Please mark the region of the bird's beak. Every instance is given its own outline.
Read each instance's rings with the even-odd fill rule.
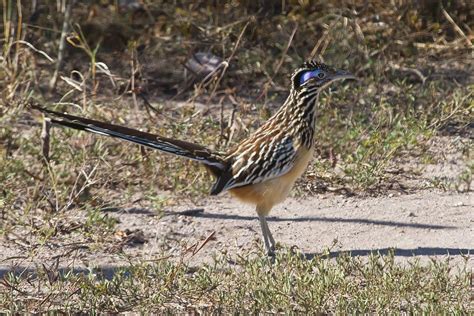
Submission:
[[[358,80],[358,78],[350,73],[344,70],[337,70],[331,77],[331,81],[340,80],[350,79],[353,80]]]
[[[322,86],[320,89],[323,89],[329,86],[334,82],[336,81],[349,79],[350,80],[357,80],[359,79],[350,73],[344,70],[337,70],[336,72],[331,75],[330,74],[327,78],[326,76],[327,80]]]

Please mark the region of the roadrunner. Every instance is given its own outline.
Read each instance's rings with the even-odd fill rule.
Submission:
[[[216,179],[209,194],[214,195],[227,191],[240,200],[255,205],[263,236],[264,246],[269,256],[274,254],[275,242],[267,223],[266,218],[273,206],[283,201],[287,196],[297,178],[304,172],[313,155],[315,130],[316,106],[320,91],[335,81],[345,79],[356,79],[346,71],[336,69],[316,61],[307,61],[292,73],[291,80],[291,88],[288,98],[276,113],[250,136],[226,153],[215,152],[203,146],[188,142],[169,138],[107,123],[35,107],[51,118],[52,123],[75,129],[118,138],[196,161],[204,165]]]

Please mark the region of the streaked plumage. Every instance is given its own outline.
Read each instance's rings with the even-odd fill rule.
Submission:
[[[266,250],[269,254],[273,254],[275,243],[265,219],[273,206],[283,201],[287,196],[297,178],[304,172],[313,154],[316,104],[320,90],[335,80],[353,78],[353,76],[344,71],[336,70],[326,65],[312,61],[307,61],[291,75],[291,87],[289,96],[280,109],[265,123],[246,139],[224,154],[212,151],[203,146],[192,143],[164,137],[128,128],[57,112],[38,107],[34,107],[52,118],[52,123],[76,129],[114,137],[122,139],[200,162],[217,178],[211,190],[212,195],[227,191],[242,201],[254,204],[260,220]]]

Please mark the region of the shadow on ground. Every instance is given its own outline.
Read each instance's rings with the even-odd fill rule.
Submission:
[[[359,249],[353,250],[335,251],[331,251],[328,256],[330,258],[335,258],[343,254],[348,254],[352,257],[362,257],[369,256],[372,254],[388,255],[392,250],[395,256],[403,257],[424,256],[438,256],[449,255],[453,256],[464,255],[462,256],[474,255],[474,249],[462,248],[453,248],[431,247],[417,247],[419,248],[407,249],[386,248],[374,249]],[[326,256],[320,253],[306,253],[305,256],[307,259],[311,259],[315,257]]]
[[[42,268],[29,267],[17,266],[12,267],[4,266],[0,266],[0,279],[8,278],[8,274],[11,273],[18,277],[27,278],[36,278],[38,273],[48,273],[48,275],[63,276],[71,273],[76,274],[81,274],[87,276],[92,274],[106,279],[111,280],[115,274],[120,272],[130,277],[131,273],[127,271],[129,267],[125,266],[100,266],[96,268],[92,269],[81,267],[69,268],[71,267],[60,267],[56,269],[47,271]]]
[[[274,217],[272,216],[267,218],[269,222],[305,222],[312,221],[327,222],[350,223],[373,225],[393,226],[398,227],[407,227],[423,229],[455,229],[458,227],[452,226],[439,225],[416,223],[412,223],[392,221],[377,220],[373,220],[362,218],[352,218],[330,217],[307,216],[299,217]],[[191,214],[185,214],[186,211],[179,213],[166,212],[165,215],[175,215],[179,214],[201,218],[228,220],[244,220],[249,221],[257,219],[257,216],[249,216],[233,215],[218,213],[211,213],[200,211],[203,209],[197,209]]]
[[[373,220],[362,218],[321,217],[315,216],[291,217],[276,217],[272,216],[267,218],[269,222],[308,222],[315,221],[333,223],[333,222],[344,223],[351,223],[373,225],[377,225],[399,227],[406,227],[422,229],[456,229],[456,226],[437,225],[431,224],[413,223],[393,221]],[[201,218],[227,220],[235,220],[252,221],[257,219],[257,216],[246,216],[230,214],[204,212],[203,208],[199,208],[178,212],[173,212],[165,211],[164,216],[181,215]],[[151,216],[158,215],[155,211],[145,208],[131,208],[127,209],[115,208],[109,208],[101,210],[105,212],[116,212],[132,214],[142,214]]]
[[[403,257],[426,256],[440,256],[444,255],[457,256],[461,255],[465,256],[474,255],[474,249],[462,248],[447,248],[425,247],[410,249],[396,249],[392,248],[368,249],[345,251],[338,251],[332,252],[328,255],[324,255],[320,253],[307,253],[303,256],[309,260],[316,257],[335,258],[344,254],[348,254],[353,257],[365,257],[374,254],[386,255],[393,251],[395,256]],[[99,266],[95,268],[76,267],[72,268],[68,267],[60,267],[56,269],[47,271],[42,268],[15,266],[0,266],[0,279],[8,278],[8,273],[13,273],[16,277],[31,278],[35,278],[37,273],[52,273],[57,276],[62,276],[70,273],[88,275],[93,274],[98,277],[110,280],[119,272],[126,276],[131,276],[128,266]]]

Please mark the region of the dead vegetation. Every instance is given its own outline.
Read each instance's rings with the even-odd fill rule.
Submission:
[[[408,193],[433,187],[462,192],[473,190],[473,34],[474,8],[470,1],[419,1],[396,1],[389,5],[382,1],[227,1],[190,1],[57,1],[35,2],[2,0],[2,52],[0,62],[0,242],[19,251],[26,261],[40,259],[46,248],[55,253],[44,258],[57,260],[44,265],[44,273],[6,275],[0,286],[0,304],[4,311],[76,310],[115,311],[179,306],[197,308],[204,302],[211,308],[234,308],[252,292],[262,293],[262,300],[248,307],[252,311],[311,310],[334,311],[352,310],[375,311],[423,309],[433,303],[432,312],[466,311],[473,306],[468,294],[467,273],[454,280],[447,278],[450,272],[435,263],[430,268],[396,269],[396,274],[408,281],[411,274],[446,278],[442,296],[432,300],[439,287],[426,280],[427,290],[413,301],[406,299],[402,305],[394,305],[395,284],[387,285],[378,300],[365,304],[367,284],[374,284],[393,270],[362,272],[369,268],[346,258],[344,264],[305,262],[290,256],[279,269],[296,260],[299,273],[316,269],[322,278],[327,268],[335,275],[354,278],[361,287],[351,288],[349,283],[333,283],[332,298],[315,296],[301,300],[289,298],[304,294],[305,277],[301,275],[301,292],[281,294],[276,291],[282,285],[269,279],[263,283],[276,290],[269,294],[257,283],[226,299],[217,281],[222,277],[226,289],[239,279],[234,267],[208,268],[193,274],[173,259],[154,266],[132,266],[110,282],[90,276],[58,275],[54,265],[67,266],[80,251],[118,252],[136,242],[147,242],[140,232],[118,231],[115,218],[103,210],[129,204],[153,207],[158,215],[170,205],[202,199],[209,189],[209,175],[193,163],[115,141],[53,127],[48,158],[41,143],[41,116],[27,109],[28,102],[39,102],[53,108],[196,142],[223,150],[245,137],[270,116],[286,96],[290,71],[309,56],[352,71],[362,79],[358,84],[323,93],[320,101],[317,154],[309,171],[299,183],[295,194],[311,196],[317,193],[368,194]],[[439,149],[452,147],[461,166],[458,175],[425,175],[426,166],[447,161]],[[204,53],[218,60],[204,75],[191,73],[189,60]],[[263,261],[244,261],[236,265],[256,278],[255,269],[268,269]],[[133,274],[145,290],[138,296],[128,295],[135,290],[127,276]],[[146,282],[151,278],[163,278],[163,290],[148,300],[157,287]],[[359,294],[339,305],[334,302],[354,291]],[[95,296],[93,305],[67,303],[87,300]],[[443,303],[447,296],[458,302],[457,306]],[[182,299],[170,299],[169,293],[182,293]],[[0,257],[0,265],[10,264],[11,258]],[[273,304],[285,297],[281,307]],[[195,288],[182,287],[189,281]],[[163,258],[169,256],[164,245]],[[111,294],[110,285],[118,291]]]

